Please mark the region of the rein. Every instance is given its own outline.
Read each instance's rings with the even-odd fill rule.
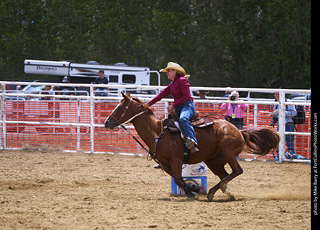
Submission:
[[[132,120],[146,112],[146,111],[147,110],[143,111],[135,115],[126,121],[120,124],[119,126],[123,126],[122,127],[127,124],[131,122]],[[119,120],[120,122],[121,117]]]
[[[162,169],[167,172],[171,175],[172,175],[172,170],[166,165],[160,162],[157,158],[157,154],[156,150],[158,141],[164,136],[167,130],[166,131],[162,131],[160,135],[156,138],[155,143],[155,152],[151,152],[150,150],[147,150],[145,146],[133,135],[131,133],[125,126],[121,125],[121,126],[142,148],[148,153],[148,157],[147,160],[149,161],[153,160],[158,164],[160,165],[161,169]]]
[[[155,152],[152,152],[145,147],[135,136],[131,134],[131,133],[124,125],[128,124],[129,123],[136,118],[144,113],[145,113],[149,110],[145,110],[138,113],[126,121],[121,123],[119,126],[125,130],[148,154],[148,160],[152,160],[152,159],[158,164],[159,164],[162,169],[166,171],[171,175],[172,173],[171,168],[166,165],[161,163],[157,158],[157,145],[160,139],[166,134],[167,130],[163,130],[163,125],[161,125],[161,132],[154,142],[155,148]],[[128,104],[122,114],[120,118],[118,119],[112,115],[113,111],[110,116],[112,117],[120,123],[126,112],[129,108],[129,106],[133,99],[131,98],[130,102]],[[116,110],[118,106],[114,109],[115,110]]]
[[[147,112],[149,110],[144,110],[130,118],[126,121],[122,122],[119,126],[125,130],[148,154],[148,160],[154,160],[158,165],[159,163],[160,167],[171,175],[172,175],[172,172],[170,168],[166,165],[161,163],[157,158],[157,146],[160,139],[166,134],[167,130],[168,129],[163,130],[163,126],[161,123],[161,132],[154,142],[155,151],[153,152],[152,153],[149,148],[149,151],[133,134],[132,136],[131,132],[124,126],[129,123],[136,118],[141,115]],[[123,112],[120,118],[118,119],[111,114],[110,116],[111,116],[120,123],[122,118],[123,118],[129,108],[130,103],[133,101],[131,97],[130,101]],[[116,106],[115,111],[117,108]]]
[[[132,135],[132,138],[146,151],[150,156],[151,154],[151,152],[145,148],[143,144],[133,135],[131,133],[125,126],[121,125],[122,128],[126,131],[127,131],[128,135],[129,133],[131,137]]]

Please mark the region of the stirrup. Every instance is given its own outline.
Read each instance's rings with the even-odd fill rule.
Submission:
[[[188,149],[193,153],[198,152],[199,150],[196,145],[195,141],[194,141],[191,139],[187,137],[185,141],[185,143]]]
[[[187,138],[186,143],[187,148],[191,150],[191,149],[195,147],[196,144],[195,141],[191,140],[193,139]]]

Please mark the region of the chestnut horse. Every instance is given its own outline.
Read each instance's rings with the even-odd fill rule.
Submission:
[[[244,172],[235,157],[246,147],[246,151],[263,156],[272,150],[277,148],[280,138],[276,131],[266,128],[246,130],[239,131],[236,127],[227,121],[220,119],[214,120],[214,125],[204,128],[199,129],[195,128],[195,132],[197,137],[199,152],[190,153],[188,164],[195,164],[203,161],[213,173],[220,178],[220,182],[210,189],[207,195],[208,200],[211,202],[218,188],[225,192],[227,187],[227,183]],[[146,104],[138,99],[122,94],[124,98],[112,112],[105,122],[105,128],[110,129],[132,122],[138,134],[148,147],[151,154],[156,151],[156,157],[160,165],[165,165],[164,170],[173,177],[175,182],[179,187],[183,188],[188,197],[193,197],[195,193],[206,193],[202,187],[192,186],[185,183],[182,177],[182,166],[184,157],[183,142],[179,134],[174,134],[167,131],[158,142],[155,151],[155,141],[163,129],[162,120],[156,117]],[[226,172],[224,165],[229,164],[232,170],[230,174]]]

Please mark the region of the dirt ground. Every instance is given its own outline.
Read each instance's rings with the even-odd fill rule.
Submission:
[[[161,170],[153,168],[154,162],[147,161],[145,157],[59,152],[49,151],[14,151],[0,150],[0,229],[151,229],[268,229],[311,229],[311,185],[310,180],[311,166],[304,164],[281,164],[257,161],[251,162],[240,161],[245,173],[229,183],[228,191],[235,196],[236,201],[230,201],[227,196],[219,190],[214,198],[214,202],[207,202],[206,196],[199,196],[195,201],[189,201],[184,197],[171,196],[171,178]],[[218,182],[218,178],[208,171],[208,187],[211,187]]]

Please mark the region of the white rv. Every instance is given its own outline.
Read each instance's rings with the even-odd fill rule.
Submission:
[[[112,89],[112,85],[150,85],[150,73],[157,73],[157,82],[160,87],[160,74],[156,71],[152,71],[147,67],[128,66],[124,63],[120,63],[113,65],[101,65],[95,62],[89,62],[85,64],[76,63],[68,61],[55,61],[33,60],[26,59],[24,62],[24,69],[25,73],[30,74],[53,75],[58,76],[60,83],[64,76],[69,76],[72,83],[93,83],[98,76],[99,69],[103,69],[105,75],[109,81],[109,87],[112,95],[121,93],[116,89]],[[157,93],[155,92],[143,92],[146,93]]]

